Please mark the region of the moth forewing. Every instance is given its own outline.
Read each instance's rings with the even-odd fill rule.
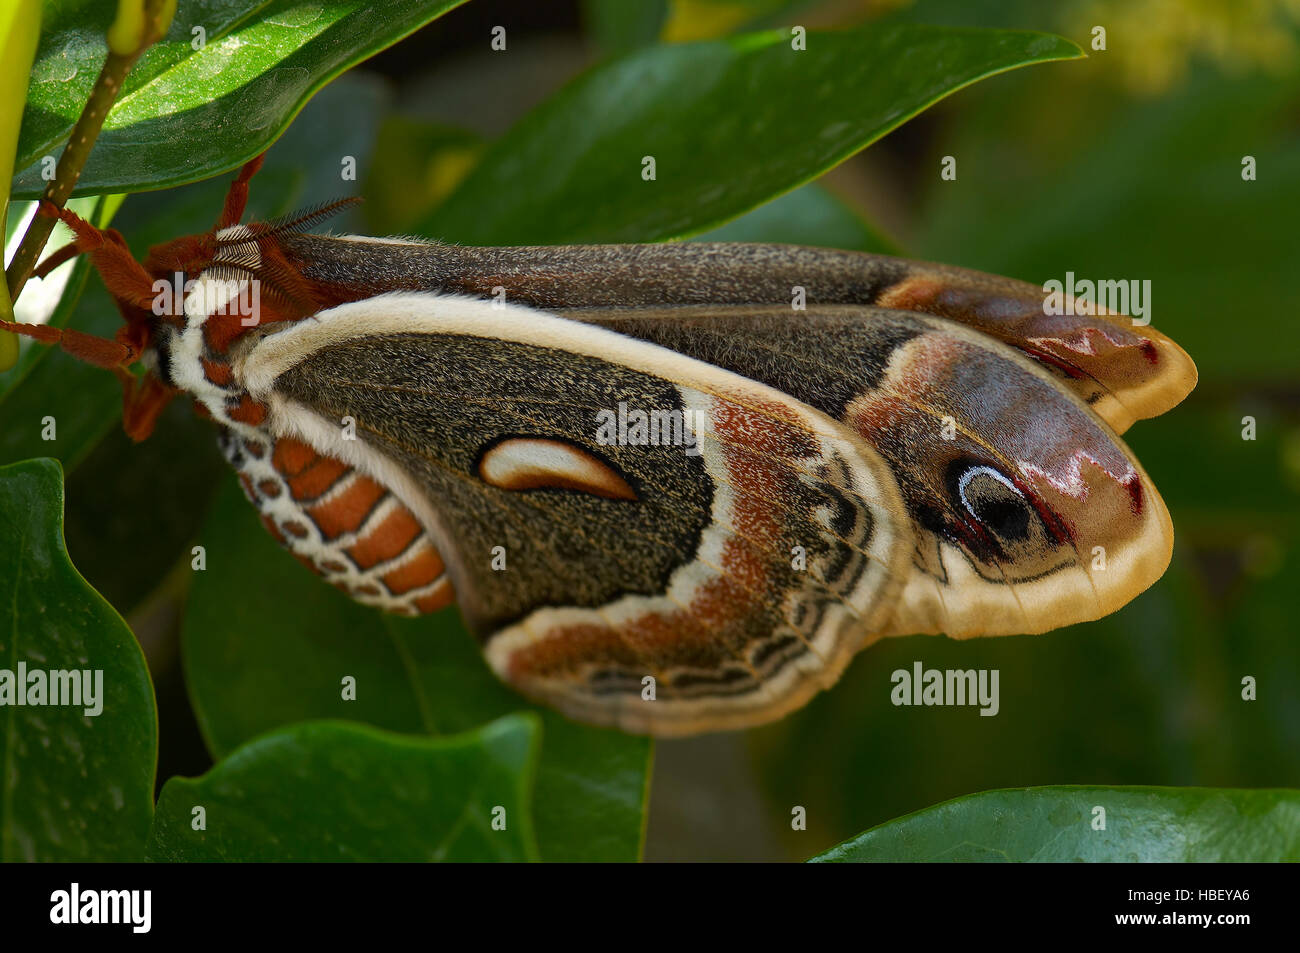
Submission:
[[[655,345],[523,306],[428,293],[393,293],[329,308],[308,321],[260,337],[236,361],[236,378],[256,400],[270,404],[270,433],[310,440],[321,453],[334,453],[398,493],[413,513],[435,513],[432,528],[462,609],[497,673],[526,693],[580,718],[656,734],[681,734],[761,723],[792,709],[836,679],[854,653],[885,624],[909,558],[912,537],[893,476],[875,451],[838,423],[780,390]],[[698,456],[670,446],[610,446],[596,440],[596,416],[616,397],[700,415]],[[483,451],[504,441],[561,446],[616,474],[634,498],[579,486],[571,472],[549,471],[555,458],[535,452],[531,480],[520,490],[482,471]],[[354,416],[365,439],[344,450],[323,422],[345,415]],[[499,547],[510,555],[507,572],[493,571],[490,554]],[[647,675],[658,685],[654,704],[638,701]],[[789,554],[798,545],[811,555],[797,570]],[[414,479],[390,480],[394,467]]]

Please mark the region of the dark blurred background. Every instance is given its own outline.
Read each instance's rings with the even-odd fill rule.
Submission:
[[[757,731],[658,744],[646,852],[647,860],[798,860],[884,820],[960,795],[1000,787],[1061,783],[1300,787],[1300,633],[1294,609],[1300,584],[1300,366],[1296,306],[1300,251],[1300,8],[1283,0],[965,0],[788,2],[784,0],[624,0],[675,42],[794,22],[818,30],[883,18],[1057,31],[1089,49],[1090,59],[1016,70],[957,93],[822,178],[823,185],[909,256],[967,266],[1039,283],[1065,274],[1152,280],[1154,325],[1182,344],[1199,364],[1201,384],[1183,405],[1158,420],[1140,422],[1126,437],[1167,500],[1178,535],[1173,564],[1160,584],[1109,619],[1041,636],[958,643],[930,636],[891,640],[862,653],[839,686],[782,723]],[[473,0],[325,89],[285,136],[308,136],[329,110],[354,109],[350,133],[364,154],[363,207],[345,229],[399,235],[436,205],[472,166],[484,143],[618,43],[597,3]],[[189,715],[176,655],[175,630],[185,574],[131,564],[92,538],[112,531],[130,539],[148,459],[115,433],[74,473],[68,495],[69,550],[88,579],[125,612],[146,645],[160,694],[160,776],[201,773],[210,763]],[[970,708],[895,708],[889,703],[890,673],[920,660],[926,667],[1001,670],[1001,713],[986,719]],[[179,405],[164,424],[174,432],[159,446],[194,445],[177,478],[188,486],[187,506],[209,494],[221,472],[207,429],[193,427]],[[120,228],[184,200],[185,190],[128,201]],[[194,517],[158,507],[149,529],[186,539]],[[510,55],[489,50],[494,25],[507,26]],[[939,179],[940,159],[957,157],[957,181]],[[808,832],[789,830],[794,806],[807,810]],[[1107,50],[1091,51],[1093,27],[1106,27]],[[1258,681],[1258,700],[1242,700],[1242,678]],[[1242,157],[1256,158],[1257,179],[1242,181]],[[781,241],[781,220],[768,218],[764,236]],[[155,592],[139,591],[141,578],[168,580]],[[1241,437],[1246,416],[1256,420],[1255,440]],[[105,473],[118,473],[118,490],[101,483]]]

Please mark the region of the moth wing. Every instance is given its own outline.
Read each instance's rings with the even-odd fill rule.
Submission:
[[[1151,326],[1149,283],[1105,282],[1115,289],[1107,295],[1130,303],[1129,310],[1146,312],[1139,318],[1089,302],[1073,299],[1061,292],[1055,298],[1041,287],[1026,282],[946,265],[910,261],[903,276],[876,296],[876,306],[918,311],[955,321],[989,335],[1028,354],[1121,434],[1137,420],[1158,416],[1182,401],[1198,382],[1197,368],[1188,354],[1173,340]],[[1145,302],[1138,301],[1146,288]]]
[[[515,305],[424,293],[397,293],[342,305],[251,342],[236,359],[236,377],[269,410],[268,425],[276,436],[293,436],[368,473],[398,495],[426,526],[445,562],[465,617],[496,673],[525,694],[582,720],[660,736],[729,729],[775,720],[836,680],[855,652],[886,626],[912,554],[910,526],[890,467],[865,441],[825,415],[771,386],[616,332]],[[352,418],[357,440],[336,422]]]
[[[487,297],[499,286],[510,300],[552,310],[566,308],[602,311],[696,305],[782,307],[791,318],[792,289],[799,289],[809,306],[856,305],[912,311],[948,319],[995,338],[1030,356],[1121,434],[1136,420],[1156,416],[1180,402],[1197,383],[1196,365],[1177,344],[1153,328],[1149,284],[1127,281],[1085,283],[1081,291],[1117,308],[1095,307],[1089,299],[1050,295],[1042,286],[958,267],[829,248],[749,243],[670,242],[653,244],[486,248],[400,243],[404,272],[430,288]],[[311,236],[285,237],[299,267],[325,281],[345,280],[367,286],[390,266],[394,245]]]
[[[887,634],[944,633],[954,637],[1037,633],[1099,618],[1125,604],[1161,577],[1171,557],[1173,533],[1168,511],[1148,474],[1114,431],[1057,377],[1013,347],[957,321],[912,312],[853,305],[811,305],[796,314],[786,307],[704,306],[583,313],[588,319],[774,386],[842,423],[869,443],[891,466],[913,528],[914,562]]]

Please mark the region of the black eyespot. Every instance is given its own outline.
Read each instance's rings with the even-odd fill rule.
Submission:
[[[984,527],[999,538],[1012,541],[1023,540],[1028,537],[1032,514],[1029,502],[1011,480],[998,470],[988,465],[970,465],[961,470],[956,480],[956,496],[962,507]]]

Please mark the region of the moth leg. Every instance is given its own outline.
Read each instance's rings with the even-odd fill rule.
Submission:
[[[78,253],[87,253],[107,288],[115,299],[148,310],[152,307],[154,295],[153,286],[154,282],[148,271],[135,259],[121,233],[113,229],[100,229],[71,211],[43,200],[38,207],[39,214],[57,218],[73,232],[75,253],[68,253],[66,246],[53,254],[42,267],[46,267],[51,259],[58,258],[60,263]]]
[[[123,384],[123,429],[133,441],[141,442],[151,434],[162,411],[178,391],[168,386],[150,373],[140,380],[119,367],[118,372]]]
[[[7,330],[50,345],[57,345],[72,357],[95,366],[114,371],[123,383],[123,424],[125,432],[135,441],[142,441],[149,436],[161,411],[177,392],[150,374],[139,380],[126,369],[139,356],[140,348],[125,341],[99,337],[71,328],[60,328],[0,320],[0,329]],[[123,328],[122,332],[129,332],[131,328]]]
[[[111,370],[120,369],[134,360],[137,355],[129,346],[113,339],[103,338],[73,329],[0,320],[0,328],[38,341],[45,344],[58,345],[73,357],[95,366]]]
[[[265,157],[264,152],[245,164],[229,188],[222,211],[218,219],[214,230],[219,230],[238,224],[242,218],[246,208],[249,190],[248,183],[261,167]]]
[[[47,256],[33,271],[32,276],[39,279],[43,279],[61,265],[81,254],[83,250],[77,246],[76,240],[65,245],[55,252]]]

